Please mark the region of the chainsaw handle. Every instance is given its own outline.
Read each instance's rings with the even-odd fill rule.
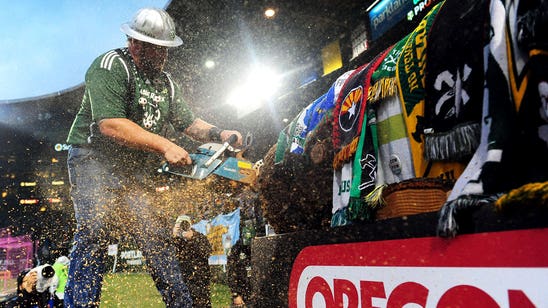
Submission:
[[[222,147],[213,154],[210,159],[207,160],[204,164],[205,167],[209,167],[209,165],[219,157],[231,144],[236,142],[238,137],[237,136],[236,134],[232,134],[224,143]]]
[[[170,164],[166,161],[164,162],[163,162],[161,166],[157,171],[160,173],[169,173],[177,175],[185,175],[178,172],[171,170],[171,168]],[[196,155],[194,154],[189,154],[190,157],[193,162],[196,160]]]

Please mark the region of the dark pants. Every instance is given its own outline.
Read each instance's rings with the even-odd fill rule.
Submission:
[[[73,201],[77,226],[73,249],[70,255],[71,260],[64,301],[65,307],[98,307],[99,303],[108,245],[112,232],[126,232],[133,237],[145,257],[151,275],[167,307],[192,307],[192,301],[187,287],[183,281],[175,252],[172,248],[165,244],[168,233],[165,226],[158,222],[150,193],[131,176],[113,171],[112,163],[95,149],[74,147],[69,150],[68,163],[69,177],[71,185],[71,196]]]

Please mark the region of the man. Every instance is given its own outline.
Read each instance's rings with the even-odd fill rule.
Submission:
[[[251,187],[235,197],[239,200],[239,205],[241,218],[240,229],[240,237],[233,247],[232,246],[227,255],[227,283],[232,294],[232,307],[253,307],[252,290],[252,276],[253,274],[251,260],[251,241],[257,236],[265,236],[264,220],[262,216],[261,204],[258,198],[258,194],[254,188]]]
[[[33,307],[42,308],[49,307],[50,293],[45,290],[37,291],[37,285],[39,278],[37,267],[32,269],[22,271],[17,277],[17,296],[13,299],[6,303],[5,308],[20,308]]]
[[[193,303],[193,307],[198,308],[211,308],[211,293],[210,289],[211,273],[208,261],[212,251],[212,247],[207,238],[204,234],[198,232],[191,227],[192,222],[190,217],[186,215],[180,215],[177,219],[173,229],[173,239],[182,273],[183,279],[186,283],[189,289]]]
[[[240,238],[228,253],[227,260],[227,276],[228,284],[232,294],[232,307],[245,307],[246,303],[249,302],[251,295],[251,244]]]
[[[130,22],[122,25],[121,29],[128,37],[128,48],[112,50],[98,57],[87,71],[85,80],[86,86],[81,106],[66,140],[71,146],[68,156],[68,168],[77,225],[69,269],[64,301],[66,307],[98,307],[99,303],[109,236],[113,231],[131,234],[146,258],[149,271],[167,307],[191,307],[192,303],[188,289],[182,277],[173,247],[165,245],[169,232],[156,216],[151,195],[151,177],[162,159],[172,165],[192,164],[187,151],[159,134],[168,125],[200,141],[225,141],[233,134],[238,135],[236,146],[241,145],[242,139],[240,132],[220,129],[194,116],[182,98],[180,88],[163,69],[168,55],[168,48],[182,45],[182,40],[175,34],[175,23],[163,9],[145,8],[138,11]],[[155,154],[153,162],[149,163],[151,154]],[[116,231],[109,227],[114,224]]]

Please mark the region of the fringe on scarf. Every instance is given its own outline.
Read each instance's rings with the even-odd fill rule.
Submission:
[[[382,184],[380,185],[375,187],[373,191],[372,191],[364,197],[364,201],[369,207],[373,209],[377,209],[382,207],[386,205],[386,202],[383,197],[383,193],[384,189],[388,186],[386,184]]]
[[[375,103],[380,101],[388,97],[395,96],[398,90],[397,87],[397,80],[394,76],[393,78],[383,78],[379,80],[369,87],[367,103]]]
[[[350,197],[349,203],[347,209],[348,207],[348,216],[349,220],[354,221],[359,221],[370,222],[374,221],[374,213],[373,209],[366,204],[361,198]]]
[[[457,161],[469,157],[474,154],[480,143],[481,127],[479,123],[465,123],[457,126],[447,132],[439,133],[434,132],[425,134],[424,151],[424,158],[429,161],[448,161],[446,160]]]
[[[453,200],[445,203],[440,210],[439,215],[437,229],[437,235],[440,237],[451,238],[456,236],[458,229],[458,224],[455,218],[459,211],[471,208],[479,207],[483,205],[492,204],[498,199],[499,195],[482,196],[476,195],[465,195]]]
[[[333,160],[333,169],[335,170],[339,170],[345,162],[349,161],[353,154],[356,152],[359,141],[359,136],[355,138],[354,138],[351,143],[341,149],[335,156]]]
[[[373,222],[375,218],[375,211],[386,204],[382,196],[383,189],[388,185],[384,185],[377,186],[377,187],[362,199],[353,197],[350,197],[349,203],[347,207],[347,219],[351,221],[358,221]]]
[[[526,206],[539,206],[544,208],[548,208],[548,180],[547,182],[531,183],[522,186],[518,188],[512,190],[506,194],[502,195],[495,203],[496,210],[502,210],[520,208]]]

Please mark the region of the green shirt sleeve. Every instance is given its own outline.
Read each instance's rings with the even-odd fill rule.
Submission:
[[[126,100],[128,96],[128,73],[119,56],[115,55],[108,65],[104,61],[96,61],[86,75],[86,88],[88,92],[92,116],[92,120],[97,122],[106,118],[127,118],[126,110],[128,103]]]

